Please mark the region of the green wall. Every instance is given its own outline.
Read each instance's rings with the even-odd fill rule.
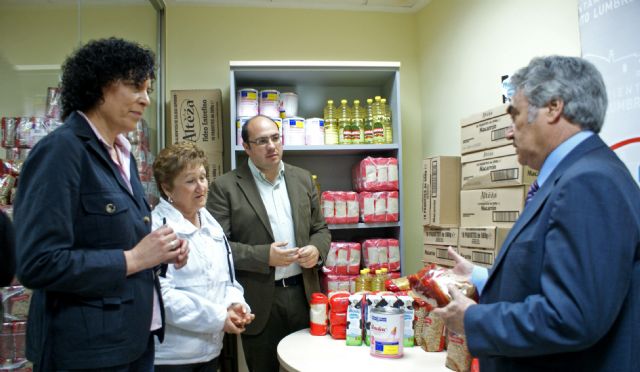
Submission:
[[[580,55],[577,0],[509,0],[434,0],[418,13],[419,37],[417,48],[420,52],[419,58],[423,136],[422,141],[423,155],[460,155],[460,134],[459,123],[461,118],[502,104],[500,81],[501,75],[510,75],[518,68],[526,65],[533,56],[554,54]]]
[[[44,116],[47,87],[57,86],[60,78],[60,71],[56,69],[77,46],[89,40],[104,37],[115,36],[135,41],[155,51],[157,42],[157,15],[153,7],[144,0],[138,0],[139,5],[115,5],[108,2],[74,5],[53,3],[36,6],[6,4],[0,1],[0,116]],[[152,147],[155,142],[156,102],[152,96],[152,105],[145,113],[145,118],[152,126],[151,131]],[[16,70],[16,66],[27,67],[31,70]],[[32,69],[39,65],[41,69]]]
[[[416,14],[392,13],[179,5],[169,4],[166,10],[166,95],[173,89],[196,89],[219,88],[223,91],[225,127],[229,128],[229,60],[348,60],[401,61],[401,100],[404,196],[405,256],[404,268],[407,273],[415,272],[422,266],[421,187],[421,159],[433,155],[460,155],[459,119],[500,103],[500,77],[527,63],[533,56],[553,53],[575,55],[580,54],[576,0],[433,0]],[[49,71],[21,73],[14,70],[15,65],[58,65],[80,43],[93,38],[113,35],[135,40],[154,49],[156,44],[156,15],[151,5],[102,5],[82,6],[79,14],[76,6],[8,6],[0,3],[0,115],[25,115],[44,108],[45,87],[57,84],[58,73]],[[155,121],[155,112],[148,110],[150,123]]]
[[[193,89],[220,88],[223,92],[223,103],[225,107],[224,126],[229,129],[229,60],[320,60],[397,61],[401,62],[400,94],[401,102],[403,161],[402,175],[404,184],[404,211],[405,273],[416,271],[422,266],[422,229],[420,221],[422,137],[418,56],[417,19],[416,14],[312,10],[218,7],[211,6],[168,6],[166,14],[166,38],[167,96],[171,89]]]

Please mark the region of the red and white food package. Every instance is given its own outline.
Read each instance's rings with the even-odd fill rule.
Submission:
[[[367,157],[354,166],[352,170],[352,180],[353,186],[356,191],[393,191],[398,190],[398,164],[396,158],[379,158]]]
[[[330,333],[334,339],[346,339],[346,321],[347,323],[346,315],[349,303],[349,299],[350,293],[345,291],[331,293],[329,296],[329,311]]]
[[[325,264],[323,268],[323,272],[328,274],[349,275],[357,275],[359,272],[361,256],[361,251],[360,244],[355,242],[331,242],[330,247]]]
[[[385,222],[387,219],[387,192],[371,192],[366,191],[359,193],[360,217],[362,222],[366,223]]]
[[[321,202],[323,215],[327,224],[335,224],[335,196],[333,192],[329,191],[324,191],[321,195]]]
[[[374,217],[375,219],[375,200],[373,197],[373,193],[365,191],[358,193],[359,198],[360,214],[360,220],[365,223],[370,223],[375,222]]]
[[[361,258],[361,247],[360,243],[354,242],[349,243],[349,251],[347,265],[347,274],[353,275],[357,275],[359,274]]]
[[[326,273],[339,274],[347,274],[347,263],[349,251],[348,248],[348,243],[344,242],[331,242],[330,247],[325,264],[322,270]]]
[[[439,267],[434,264],[426,266],[416,274],[409,275],[409,281],[412,289],[417,295],[429,298],[434,299],[439,307],[445,307],[451,300],[448,290],[448,285],[453,284],[465,295],[470,298],[476,299],[477,293],[474,286],[466,280],[453,273],[452,269]]]
[[[357,193],[350,191],[326,191],[322,193],[321,203],[322,205],[323,215],[327,223],[332,224],[340,224],[357,223],[359,219],[359,205]]]
[[[359,208],[358,193],[351,191],[347,192],[343,192],[344,197],[346,200],[347,211],[346,214],[346,222],[351,224],[358,223],[359,219]]]
[[[374,158],[370,157],[366,157],[352,168],[352,180],[353,186],[356,191],[374,191],[377,189],[378,183],[377,167]]]
[[[398,191],[387,191],[386,194],[386,209],[385,222],[396,222],[399,220],[398,197]]]
[[[362,250],[364,266],[374,270],[382,268],[388,268],[388,245],[387,239],[367,239],[362,242]]]
[[[321,277],[321,286],[324,292],[330,295],[334,292],[339,291],[343,291],[351,293],[355,293],[355,287],[356,279],[359,275],[340,275],[327,273],[323,273]]]
[[[387,158],[387,181],[386,185],[385,190],[391,191],[395,191],[399,190],[398,171],[398,162],[396,158]]]
[[[401,265],[400,251],[399,242],[397,239],[387,239],[388,261],[388,269],[393,272],[400,271]]]
[[[335,213],[334,211],[335,218],[335,222],[333,223],[340,224],[347,224],[347,201],[346,197],[345,192],[340,191],[336,191],[332,193],[334,193],[335,207]]]

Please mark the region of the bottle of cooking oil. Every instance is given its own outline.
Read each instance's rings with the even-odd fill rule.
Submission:
[[[351,127],[351,120],[350,109],[348,103],[346,99],[342,99],[340,107],[338,107],[338,122],[339,144],[352,144]]]
[[[385,140],[384,142],[389,144],[393,143],[393,139],[392,120],[390,106],[386,103],[386,99],[382,97],[381,101],[381,105],[384,109],[384,123],[383,121],[384,129]]]
[[[356,279],[355,287],[355,291],[358,292],[365,291],[366,289],[367,275],[368,277],[367,269],[360,269],[360,274]]]
[[[385,142],[384,127],[384,109],[381,105],[381,96],[375,96],[373,105],[372,110],[373,108],[373,143],[378,144],[382,144]]]
[[[313,184],[316,189],[318,196],[318,198],[320,198],[321,192],[320,185],[318,181],[318,176],[314,174],[311,175]]]
[[[336,111],[333,100],[328,100],[326,105],[324,109],[324,127],[325,145],[334,145],[339,143],[338,126]]]
[[[387,268],[382,268],[381,271],[382,276],[383,280],[383,290],[386,290],[386,281],[390,279],[390,275]]]
[[[362,144],[364,135],[364,113],[360,105],[360,101],[356,99],[353,101],[353,105],[351,119],[351,138],[353,144]]]
[[[366,110],[366,114],[364,119],[363,142],[361,143],[368,144],[372,144],[373,142],[373,99],[369,98],[366,101],[367,105]]]
[[[368,291],[372,291],[372,275],[370,274],[370,270],[369,268],[365,268],[365,290]]]
[[[374,292],[384,291],[384,280],[382,276],[382,272],[380,269],[376,269],[375,272],[375,276],[372,280],[371,287],[371,289]]]

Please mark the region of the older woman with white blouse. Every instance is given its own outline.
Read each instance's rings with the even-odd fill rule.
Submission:
[[[205,207],[208,192],[207,161],[204,152],[193,143],[179,143],[163,149],[153,164],[154,175],[161,195],[161,200],[152,213],[154,230],[166,224],[172,227],[180,239],[187,240],[190,251],[188,264],[179,270],[167,266],[166,276],[160,279],[167,324],[164,343],[156,343],[155,371],[216,371],[223,340],[224,332],[238,334],[242,333],[246,324],[250,323],[254,317],[244,299],[242,286],[235,280],[232,254],[221,227]]]

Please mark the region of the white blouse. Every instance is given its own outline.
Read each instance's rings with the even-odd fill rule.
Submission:
[[[236,281],[231,282],[231,275],[228,262],[233,263],[230,247],[226,244],[222,227],[204,207],[200,209],[201,229],[197,228],[182,216],[180,212],[165,200],[161,200],[152,213],[153,229],[161,227],[165,217],[167,225],[171,226],[180,238],[188,241],[190,251],[187,264],[178,270],[169,264],[165,278],[160,278],[162,296],[164,301],[166,325],[164,342],[160,344],[156,339],[155,365],[171,365],[207,362],[220,355],[223,339],[223,329],[227,314],[227,308],[233,303],[242,303],[249,309],[243,297],[243,287]]]

